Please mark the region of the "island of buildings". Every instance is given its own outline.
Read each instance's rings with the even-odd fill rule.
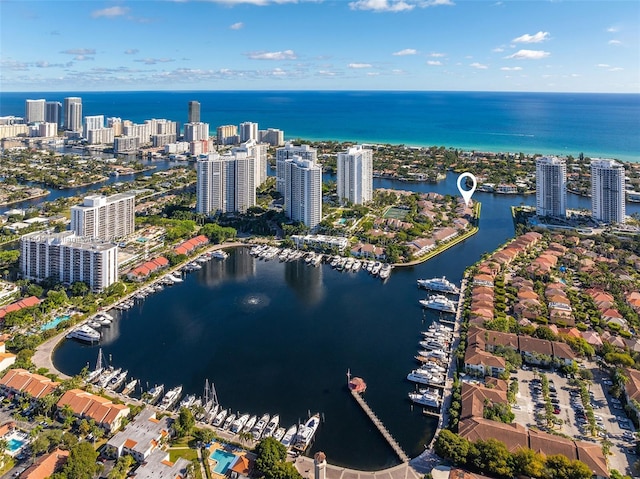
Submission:
[[[640,345],[635,338],[640,302],[635,276],[640,260],[629,247],[614,247],[604,238],[591,239],[575,233],[549,233],[526,232],[470,269],[459,307],[459,345],[440,367],[459,362],[459,372],[444,391],[446,417],[435,440],[435,452],[458,467],[468,467],[499,478],[516,474],[535,478],[534,465],[550,479],[561,464],[579,479],[612,477],[610,469],[626,470],[633,460],[636,438],[623,435],[634,426],[622,414],[623,409],[637,420],[640,378],[635,366]],[[261,210],[259,193],[267,185],[269,147],[275,148],[275,182],[265,211],[281,212],[286,220],[282,226],[300,226],[291,237],[297,246],[370,259],[423,259],[440,246],[473,232],[478,210],[446,195],[373,189],[375,147],[349,145],[335,154],[336,192],[323,193],[322,168],[317,148],[309,144],[285,143],[281,130],[261,130],[252,122],[217,127],[215,141],[209,137],[209,125],[201,122],[199,102],[189,102],[182,143],[176,121],[150,120],[140,125],[114,118],[105,119],[100,115],[82,117],[82,100],[71,96],[62,103],[28,99],[24,124],[3,119],[0,136],[49,134],[64,126],[68,141],[113,144],[114,152],[134,151],[147,142],[178,155],[188,151],[196,158],[195,212],[211,226],[213,220],[230,221]],[[153,201],[137,203],[134,191],[107,195],[91,194],[69,209],[69,230],[29,232],[19,239],[19,268],[22,279],[68,286],[86,285],[87,290],[104,300],[125,276],[132,288],[192,259],[210,241],[195,228],[183,234],[171,230],[159,218],[140,224],[148,243],[130,246],[137,213],[149,215],[157,206]],[[187,476],[190,463],[181,457],[170,461],[166,447],[172,436],[183,434],[183,412],[160,417],[151,405],[144,409],[124,395],[125,404],[97,393],[77,379],[62,381],[15,366],[32,366],[29,359],[5,351],[4,341],[0,345],[0,371],[10,368],[0,380],[0,390],[15,403],[21,397],[21,412],[42,410],[48,422],[73,427],[79,435],[108,436],[102,456],[117,459],[130,455],[136,463],[136,477]],[[595,159],[590,162],[591,218],[595,225],[625,223],[626,171],[615,160]],[[541,156],[535,160],[536,210],[539,222],[567,220],[567,159]],[[219,457],[234,455],[227,472],[230,477],[248,476],[255,463],[251,454],[213,442],[203,465],[215,469]],[[49,311],[56,294],[42,298],[30,296],[0,308],[0,320],[20,328],[22,315],[39,308]],[[52,443],[23,477],[51,474],[80,453],[71,445],[72,455]],[[478,461],[475,451],[507,458],[505,469]],[[318,453],[312,462],[315,478],[324,479],[328,469],[325,456]],[[199,408],[191,408],[203,432],[210,430]],[[589,374],[597,374],[592,396],[587,389]],[[417,470],[437,475],[438,470],[423,470],[419,458],[412,464]],[[21,439],[14,425],[5,431],[7,437]],[[456,478],[465,473],[453,468],[446,476]],[[609,291],[607,287],[618,274],[621,282]],[[601,428],[600,415],[615,419]],[[19,290],[15,287],[4,300],[9,303]],[[600,370],[589,360],[599,357]],[[568,420],[558,421],[561,410]],[[597,402],[603,412],[593,413]]]

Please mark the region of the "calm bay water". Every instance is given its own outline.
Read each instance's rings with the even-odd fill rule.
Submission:
[[[140,122],[152,118],[166,118],[183,123],[187,121],[187,105],[190,100],[200,100],[202,121],[209,122],[213,131],[220,125],[252,121],[259,123],[260,128],[284,129],[286,138],[337,140],[416,145],[433,145],[490,151],[505,151],[565,155],[577,155],[581,152],[590,157],[612,157],[627,161],[640,161],[640,94],[505,93],[493,92],[272,91],[191,91],[187,92],[118,92],[0,93],[0,115],[24,116],[24,102],[28,97],[62,101],[65,96],[81,96],[83,100],[83,114],[113,116]]]
[[[332,463],[370,470],[398,463],[396,457],[345,389],[347,368],[368,382],[367,401],[410,456],[418,454],[432,437],[436,421],[422,416],[419,410],[412,410],[406,394],[414,388],[404,377],[414,366],[420,333],[436,316],[432,311],[424,314],[416,301],[426,295],[416,287],[416,279],[444,275],[459,282],[464,269],[513,235],[510,205],[533,204],[536,198],[479,194],[475,196],[483,203],[479,234],[422,265],[395,269],[386,284],[362,272],[356,274],[335,272],[327,265],[315,268],[299,263],[262,262],[251,257],[245,249],[233,250],[226,262],[212,261],[201,270],[186,276],[184,282],[151,296],[124,314],[115,325],[105,331],[105,339],[99,347],[66,340],[55,352],[54,362],[61,371],[75,375],[86,363],[94,364],[100,347],[116,366],[128,369],[131,376],[141,379],[143,386],[164,383],[168,388],[182,383],[185,393],[201,393],[206,378],[215,383],[221,405],[252,414],[278,413],[286,427],[319,410],[325,418],[311,451],[323,450]],[[456,194],[455,176],[450,174],[446,181],[433,185],[376,180],[374,186]],[[590,200],[569,194],[569,208],[588,208]],[[630,205],[629,214],[640,211],[639,205]]]

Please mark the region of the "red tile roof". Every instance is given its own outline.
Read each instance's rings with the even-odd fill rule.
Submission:
[[[38,305],[41,301],[35,296],[30,296],[30,297],[23,299],[8,305],[0,308],[0,319],[4,318],[8,313],[18,311],[24,308],[31,307]]]

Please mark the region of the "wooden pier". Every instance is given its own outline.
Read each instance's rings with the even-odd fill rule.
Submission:
[[[428,409],[423,409],[423,414],[429,416],[437,418],[441,418],[441,413],[433,411],[427,410]]]
[[[375,414],[368,405],[359,393],[350,389],[351,394],[379,431],[403,463],[408,463],[410,459],[386,428],[380,419]]]

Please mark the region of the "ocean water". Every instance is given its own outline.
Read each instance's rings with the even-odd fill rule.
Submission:
[[[83,100],[83,114],[113,116],[138,122],[151,118],[165,118],[183,123],[187,121],[188,101],[196,100],[201,102],[201,120],[210,123],[212,133],[217,126],[248,121],[258,122],[261,129],[276,128],[284,130],[286,139],[295,138],[452,147],[485,151],[504,151],[578,156],[581,152],[590,157],[605,157],[636,162],[640,161],[640,94],[605,94],[482,92],[389,92],[367,91],[206,91],[146,92],[56,92],[0,93],[0,115],[24,116],[24,99],[41,98],[62,101],[65,96],[81,96]]]

